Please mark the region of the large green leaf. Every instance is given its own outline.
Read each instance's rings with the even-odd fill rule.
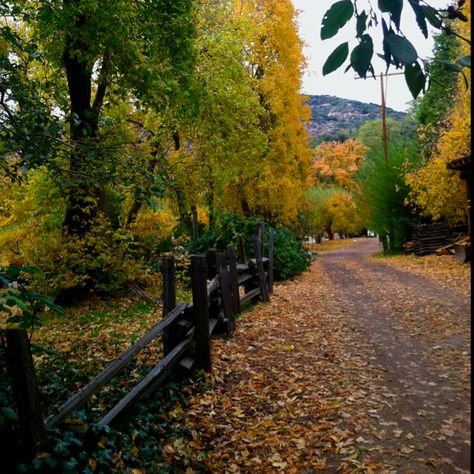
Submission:
[[[442,25],[442,21],[439,17],[436,10],[432,7],[428,5],[421,5],[421,7],[423,11],[426,18],[431,25],[439,29]]]
[[[366,27],[368,16],[364,9],[357,17],[356,27],[357,37],[361,38],[366,29]]]
[[[428,32],[426,20],[425,16],[425,12],[419,3],[419,0],[409,0],[409,2],[416,16],[416,20],[421,32],[424,36],[426,39],[428,36]]]
[[[350,60],[352,68],[356,71],[359,76],[365,78],[369,69],[373,55],[374,49],[372,38],[368,35],[364,34],[361,39],[360,44],[356,46],[353,50],[351,54]]]
[[[405,66],[412,64],[417,61],[418,55],[416,50],[407,38],[394,34],[396,33],[392,33],[387,35],[385,39],[390,50],[391,54],[397,62]]]
[[[401,15],[403,7],[403,0],[378,0],[378,5],[381,11],[390,13],[391,19],[395,24],[398,30],[400,30],[400,25]]]
[[[351,0],[342,0],[333,4],[323,17],[320,35],[322,40],[328,39],[336,35],[340,28],[342,28],[352,17],[354,12],[354,8]]]
[[[409,89],[414,99],[416,99],[419,94],[425,87],[426,82],[426,78],[423,72],[421,67],[417,61],[416,63],[409,65],[405,66],[405,79]]]
[[[340,67],[344,62],[348,56],[349,50],[348,41],[338,46],[330,55],[323,66],[323,75],[326,75],[334,71]]]

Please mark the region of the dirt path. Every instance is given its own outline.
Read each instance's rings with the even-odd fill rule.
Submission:
[[[470,305],[466,295],[446,288],[429,279],[404,272],[369,257],[379,246],[373,238],[356,242],[352,247],[319,256],[310,271],[294,281],[277,285],[270,305],[261,304],[241,317],[233,339],[213,341],[214,369],[209,392],[193,395],[188,408],[175,418],[190,431],[189,440],[170,440],[164,451],[169,460],[195,472],[272,472],[305,473],[321,472],[432,473],[470,472]]]
[[[370,348],[374,362],[380,365],[385,374],[380,386],[393,393],[392,402],[377,414],[383,421],[405,432],[409,431],[415,438],[401,436],[386,440],[383,458],[385,462],[390,460],[403,471],[411,468],[416,472],[431,471],[430,467],[439,472],[455,472],[460,469],[470,471],[470,422],[469,368],[466,359],[470,352],[469,328],[470,304],[463,295],[452,289],[448,290],[425,278],[406,273],[366,258],[378,250],[376,241],[366,240],[353,247],[323,256],[321,264],[337,288],[341,309],[350,319]],[[441,316],[452,331],[439,331],[432,321]],[[400,452],[411,456],[399,459]],[[396,436],[399,431],[391,430]]]

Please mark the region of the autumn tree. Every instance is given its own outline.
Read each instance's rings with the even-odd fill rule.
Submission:
[[[457,93],[454,102],[445,119],[445,129],[441,131],[439,139],[433,150],[431,158],[426,165],[415,172],[408,174],[406,180],[410,188],[409,203],[415,207],[421,215],[436,221],[445,220],[453,224],[461,224],[467,222],[467,208],[465,184],[459,177],[458,173],[447,169],[446,165],[450,161],[471,154],[471,77],[466,73],[465,77],[458,76]],[[470,18],[471,4],[469,0],[465,3],[464,8],[468,13],[469,22],[458,24],[457,29],[459,36],[470,38]],[[470,48],[463,39],[458,41],[461,54],[468,54]]]
[[[301,41],[297,34],[295,9],[289,0],[272,1],[268,0],[240,0],[236,6],[236,13],[252,20],[253,27],[252,36],[249,40],[244,61],[259,98],[259,103],[263,110],[259,117],[260,129],[267,135],[269,148],[259,159],[258,168],[253,176],[244,175],[234,183],[234,190],[240,197],[243,212],[258,214],[273,223],[288,224],[295,220],[304,196],[304,191],[308,184],[310,160],[310,151],[305,123],[309,118],[309,108],[304,105],[300,90],[304,60]]]
[[[356,191],[357,187],[354,177],[361,165],[367,148],[363,143],[356,139],[350,139],[341,143],[337,142],[326,142],[321,144],[315,148],[314,153],[312,168],[316,182],[321,186],[325,187],[332,186],[337,186],[349,192]]]
[[[457,92],[457,76],[454,72],[449,70],[445,63],[452,63],[459,54],[459,44],[455,36],[449,35],[444,32],[441,32],[434,36],[434,43],[433,56],[429,61],[430,83],[426,92],[415,100],[412,107],[412,113],[417,124],[424,159],[428,159],[431,155],[435,147],[441,132],[447,126],[446,116],[451,108]]]

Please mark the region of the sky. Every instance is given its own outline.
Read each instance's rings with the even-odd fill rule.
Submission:
[[[304,52],[307,62],[307,66],[303,79],[302,93],[316,95],[331,95],[343,98],[381,104],[381,86],[379,74],[385,72],[385,62],[377,57],[373,59],[373,63],[377,79],[369,78],[356,80],[354,70],[343,73],[348,61],[338,70],[326,76],[322,76],[322,67],[327,58],[338,45],[345,41],[349,41],[350,50],[358,44],[355,38],[355,27],[352,21],[344,26],[335,37],[322,41],[320,37],[320,29],[323,16],[335,0],[291,0],[299,13],[298,23],[300,36],[305,43]],[[415,47],[420,57],[425,59],[432,56],[433,41],[431,33],[426,40],[417,26],[413,12],[409,6],[408,2],[404,2],[401,26],[402,31]],[[407,111],[412,97],[402,74],[386,78],[386,106],[398,111]],[[381,53],[382,43],[381,35],[375,35],[376,29],[369,30],[374,38],[375,48],[375,53]],[[448,4],[447,0],[432,0],[428,3],[436,8],[443,8]],[[367,10],[368,0],[359,0],[358,4],[359,11]],[[400,72],[391,67],[389,73]],[[376,30],[381,29],[380,23]]]

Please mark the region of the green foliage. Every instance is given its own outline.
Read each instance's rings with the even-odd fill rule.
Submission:
[[[411,226],[415,221],[410,209],[404,205],[409,191],[404,179],[406,172],[419,166],[419,155],[418,144],[413,134],[413,127],[404,130],[401,124],[388,122],[389,143],[388,160],[384,159],[382,140],[379,132],[381,127],[380,122],[371,122],[362,127],[359,138],[369,147],[364,166],[359,173],[357,178],[361,189],[359,204],[365,218],[366,227],[375,231],[381,237],[386,253],[401,251],[403,244],[408,238]]]
[[[224,252],[227,244],[233,244],[234,248],[238,248],[239,236],[243,235],[245,243],[247,258],[255,258],[253,241],[257,223],[257,219],[243,219],[233,214],[225,214],[215,223],[197,240],[187,245],[187,250],[191,253],[206,253],[211,247]],[[310,257],[301,243],[290,230],[283,227],[273,228],[274,236],[274,271],[275,279],[282,280],[292,278],[306,270],[310,263]],[[264,244],[265,252],[268,252],[268,237],[269,227],[266,225]]]
[[[336,35],[340,28],[341,28],[352,18],[354,11],[354,6],[350,0],[341,0],[334,3],[326,13],[323,18],[321,30],[321,39],[323,40],[331,38]]]
[[[297,239],[293,233],[288,229],[281,227],[274,229],[274,266],[275,278],[281,280],[285,280],[293,278],[308,269],[311,262],[311,256],[304,248],[301,241]]]
[[[440,61],[453,61],[459,53],[459,45],[454,36],[442,32],[434,36],[434,43],[433,58],[430,59],[429,64],[430,78],[429,87],[422,97],[417,99],[413,104],[412,112],[420,130],[423,157],[426,159],[430,157],[441,132],[446,126],[446,116],[453,103],[456,93],[457,75],[446,73],[446,69]]]
[[[426,39],[428,35],[427,23],[448,34],[457,36],[470,44],[468,39],[459,35],[450,25],[451,19],[468,23],[468,17],[462,11],[466,1],[460,0],[456,6],[452,5],[445,10],[441,9],[436,9],[426,4],[420,4],[420,0],[378,0],[378,12],[371,6],[368,15],[364,10],[360,14],[357,10],[357,0],[347,0],[334,2],[324,16],[321,27],[321,39],[327,39],[336,35],[338,31],[356,13],[356,37],[359,43],[353,50],[350,56],[350,63],[346,70],[353,68],[359,77],[366,78],[368,73],[374,74],[374,69],[372,64],[373,50],[373,42],[370,33],[366,33],[367,29],[378,25],[381,19],[383,35],[383,54],[378,54],[385,62],[388,70],[392,67],[404,69],[406,82],[415,99],[424,88],[427,78],[431,73],[423,60],[422,65],[417,61],[418,54],[414,46],[401,31],[401,20],[403,7],[406,2],[411,6],[416,18],[417,25]],[[343,52],[347,43],[343,43],[331,54],[323,67],[323,75],[339,68],[346,61]],[[454,62],[446,62],[444,66],[464,75],[463,67],[470,67],[470,56],[465,56]],[[393,29],[392,24],[398,33]]]
[[[345,42],[338,46],[331,54],[328,58],[323,66],[323,75],[327,75],[340,67],[345,61],[349,53],[348,42]]]
[[[10,265],[5,271],[0,270],[0,283],[9,290],[0,293],[0,312],[4,312],[8,315],[6,320],[7,325],[17,325],[21,328],[27,329],[31,329],[30,338],[35,327],[40,326],[42,321],[40,315],[46,307],[58,314],[63,314],[64,310],[50,299],[39,293],[30,289],[28,275],[37,271],[34,267]]]

